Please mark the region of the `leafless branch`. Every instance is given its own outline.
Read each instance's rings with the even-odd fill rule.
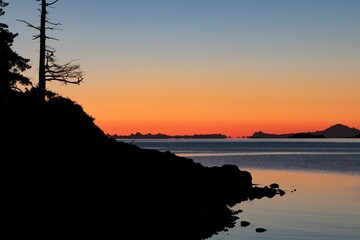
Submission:
[[[46,6],[50,6],[53,5],[59,1],[60,0],[56,0],[50,3],[47,3]]]
[[[59,41],[59,39],[47,36],[46,35],[46,39],[51,39],[52,40]]]
[[[35,26],[32,24],[24,20],[21,20],[17,19],[17,21],[22,22],[26,24],[26,26],[33,28],[39,31],[40,31],[40,27],[39,26]]]
[[[60,23],[55,23],[50,21],[50,19],[48,19],[47,18],[46,23],[54,26],[59,26],[63,24]]]
[[[78,60],[73,60],[69,62],[62,65],[60,65],[56,63],[55,54],[55,50],[47,50],[46,57],[46,73],[45,75],[46,81],[60,81],[64,83],[65,84],[80,84],[83,80],[83,73],[80,69],[80,65],[78,64],[74,64],[72,63]]]

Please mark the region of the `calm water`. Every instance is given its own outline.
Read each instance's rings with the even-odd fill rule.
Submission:
[[[275,182],[288,193],[283,196],[276,196],[271,199],[265,199],[243,202],[233,208],[243,210],[235,227],[213,236],[211,240],[228,239],[226,240],[243,239],[317,239],[356,240],[360,239],[360,139],[250,139],[217,139],[215,140],[135,140],[134,144],[143,148],[157,149],[161,151],[169,151],[181,156],[187,157],[206,166],[219,166],[225,164],[233,164],[244,170],[248,170],[253,175],[253,183],[261,185],[268,185]],[[240,227],[242,219],[252,223],[247,227]],[[254,230],[259,226],[268,230],[263,233],[258,233]]]

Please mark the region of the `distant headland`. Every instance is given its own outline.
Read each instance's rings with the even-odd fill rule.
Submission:
[[[360,138],[360,130],[355,128],[352,128],[342,124],[337,124],[325,129],[312,132],[291,133],[283,134],[279,134],[265,133],[261,131],[257,132],[256,132],[251,136],[247,138]]]
[[[138,132],[137,133],[128,135],[116,135],[118,134],[110,135],[108,134],[109,137],[116,139],[222,139],[229,138],[225,135],[221,134],[205,134],[185,135],[168,135],[160,133],[156,134],[152,134],[150,133],[146,134],[142,134]]]

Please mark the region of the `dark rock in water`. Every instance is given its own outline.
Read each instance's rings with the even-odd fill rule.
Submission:
[[[241,221],[241,223],[240,223],[242,227],[246,227],[250,225],[250,222],[246,221]]]
[[[249,194],[249,199],[251,200],[256,199],[260,199],[265,196],[269,198],[273,198],[276,195],[284,195],[285,193],[284,191],[280,189],[270,188],[267,186],[261,188],[256,186],[252,188]]]
[[[243,212],[243,210],[237,210],[233,212],[235,213],[233,214],[238,214]]]
[[[282,196],[285,195],[285,191],[284,191],[280,189],[279,188],[278,193],[281,197]]]
[[[272,188],[279,188],[279,185],[276,183],[274,183],[269,186]]]
[[[248,199],[251,194],[253,188],[252,185],[252,177],[249,172],[240,170],[237,166],[233,165],[224,165],[220,167],[210,167],[208,173],[212,176],[208,179],[208,183],[212,188],[214,192],[213,198],[222,198],[227,199],[225,203],[230,206],[234,206],[235,204]]]
[[[254,231],[261,233],[267,231],[267,229],[261,228],[256,228],[256,230]]]

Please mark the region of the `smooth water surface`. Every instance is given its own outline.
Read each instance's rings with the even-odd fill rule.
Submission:
[[[136,140],[132,143],[143,148],[157,149],[161,151],[169,151],[181,156],[190,158],[207,166],[217,166],[225,164],[233,164],[243,168],[298,170],[341,173],[352,174],[360,174],[360,139],[260,139],[232,139],[188,140],[169,139],[165,140]]]
[[[237,210],[241,209],[243,212],[238,215],[240,218],[237,222],[236,227],[212,237],[213,240],[258,239],[272,239],[277,240],[282,239],[286,240],[297,239],[316,240],[320,239],[325,240],[351,240],[360,239],[360,177],[356,176],[330,173],[300,172],[294,171],[248,169],[252,174],[254,183],[262,185],[267,185],[276,182],[287,192],[283,197],[277,196],[270,199],[266,198],[250,201],[240,203],[233,208]],[[251,225],[245,228],[239,225],[242,220],[250,221]],[[258,233],[254,231],[258,226],[268,230],[263,233]]]

